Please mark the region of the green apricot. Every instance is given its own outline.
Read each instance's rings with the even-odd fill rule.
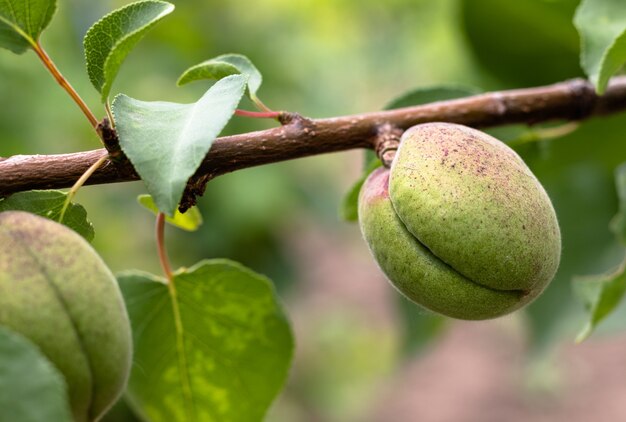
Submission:
[[[560,261],[561,241],[557,218],[547,193],[519,156],[505,144],[482,132],[460,125],[444,123],[429,123],[415,126],[405,132],[390,170],[380,168],[370,175],[362,188],[359,199],[359,219],[362,233],[380,267],[395,287],[416,303],[432,311],[455,318],[477,320],[497,317],[518,309],[536,298],[554,277]]]
[[[30,339],[66,378],[70,403],[74,421],[97,421],[119,397],[126,385],[131,363],[132,347],[129,319],[115,278],[91,246],[80,236],[70,229],[53,221],[24,212],[11,211],[0,213],[0,324]]]

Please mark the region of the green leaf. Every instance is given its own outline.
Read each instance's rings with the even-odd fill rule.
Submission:
[[[262,83],[262,75],[250,60],[245,56],[237,54],[224,54],[191,67],[182,74],[177,83],[180,86],[199,80],[219,80],[227,76],[235,74],[241,74],[247,77],[247,93],[253,101]]]
[[[26,211],[58,222],[63,206],[67,197],[67,193],[61,191],[49,190],[35,190],[31,191],[23,192],[13,194],[7,198],[0,200],[0,212],[12,210]],[[70,203],[64,217],[63,224],[72,229],[89,241],[93,240],[95,233],[92,223],[88,220],[86,210],[80,205]]]
[[[164,17],[174,11],[174,5],[163,1],[148,0],[136,2],[118,9],[104,17],[93,25],[87,32],[83,41],[88,74],[93,85],[102,95],[102,103],[107,101],[112,85],[125,58],[146,33],[150,29]]]
[[[112,106],[121,147],[146,185],[148,191],[161,211],[168,215],[173,216],[189,178],[195,173],[216,138],[233,115],[245,89],[245,76],[233,75],[219,81],[208,90],[198,102],[191,104],[181,104],[162,102],[142,102],[121,94],[116,97]]]
[[[71,422],[71,415],[68,403],[67,390],[63,376],[40,351],[36,346],[23,336],[0,326],[0,420],[15,422],[35,422],[48,421]]]
[[[57,5],[56,0],[5,0],[0,2],[0,47],[6,48],[18,54],[22,53],[36,45],[42,32],[49,24],[56,10]]]
[[[579,32],[581,39],[581,65],[596,88],[597,92],[601,94],[605,91],[609,79],[626,61],[626,8],[623,0],[583,0],[576,11],[574,23]]]
[[[616,168],[615,173],[615,180],[619,203],[619,207],[618,214],[610,221],[610,227],[613,232],[624,245],[626,245],[626,162]]]
[[[197,230],[202,223],[202,216],[196,205],[188,210],[184,214],[177,210],[175,212],[173,217],[166,217],[166,222],[183,230],[192,232]],[[159,211],[152,197],[144,194],[137,197],[139,204],[156,215]]]
[[[614,272],[601,275],[574,279],[574,284],[579,295],[584,301],[589,314],[588,319],[585,325],[578,335],[576,341],[581,342],[589,337],[598,324],[608,317],[620,304],[626,293],[626,258]]]
[[[190,269],[179,270],[173,278],[176,288],[176,296],[172,299],[164,280],[146,273],[126,272],[118,277],[128,309],[134,336],[135,357],[127,394],[132,406],[147,419],[154,421],[257,421],[262,419],[269,406],[284,384],[293,354],[293,339],[289,325],[270,281],[266,278],[228,260],[202,261]]]

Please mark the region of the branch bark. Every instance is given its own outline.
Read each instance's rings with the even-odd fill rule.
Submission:
[[[283,126],[267,130],[217,138],[193,179],[204,182],[223,174],[250,167],[320,154],[359,148],[374,148],[382,125],[390,125],[404,130],[416,124],[435,121],[453,122],[479,128],[518,123],[532,124],[552,120],[579,120],[594,116],[604,115],[626,110],[626,77],[617,77],[612,80],[604,96],[597,96],[591,84],[579,78],[547,86],[488,93],[465,98],[400,109],[323,119],[307,119],[295,114],[286,114]],[[107,150],[102,149],[69,154],[20,156],[0,159],[0,196],[31,189],[49,189],[70,187]],[[117,162],[108,161],[90,177],[87,184],[103,184],[139,180],[129,161],[122,160]]]

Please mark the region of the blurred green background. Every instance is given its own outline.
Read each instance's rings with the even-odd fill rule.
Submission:
[[[343,195],[360,174],[363,154],[358,151],[305,159],[237,172],[212,181],[199,205],[206,223],[197,234],[168,230],[169,249],[174,266],[188,266],[202,258],[231,257],[275,280],[293,322],[298,346],[289,384],[268,415],[270,421],[456,420],[582,420],[598,413],[626,421],[626,406],[617,405],[614,398],[626,392],[626,336],[626,308],[618,311],[586,345],[571,346],[576,330],[582,325],[583,309],[572,290],[571,277],[607,271],[622,259],[624,251],[607,227],[618,208],[612,171],[626,159],[626,114],[583,122],[576,131],[560,138],[523,145],[518,149],[543,182],[555,204],[563,232],[563,263],[550,289],[528,310],[493,322],[465,323],[437,319],[407,305],[387,283],[372,261],[356,225],[340,221],[337,211]],[[578,0],[526,0],[512,3],[495,0],[390,0],[383,2],[356,0],[174,0],[177,10],[146,37],[125,63],[113,89],[143,100],[194,101],[208,88],[204,82],[177,89],[174,83],[184,68],[220,54],[232,52],[248,55],[265,76],[259,95],[273,109],[296,111],[312,118],[380,110],[389,100],[413,88],[447,84],[462,85],[487,91],[545,84],[583,75],[578,63],[579,40],[571,21]],[[76,107],[30,53],[20,56],[0,51],[0,155],[59,153],[98,148],[99,142]],[[77,198],[87,209],[96,230],[94,245],[114,271],[133,268],[159,273],[153,238],[153,217],[138,206],[135,197],[144,191],[141,182],[83,188]],[[93,21],[127,1],[60,0],[60,11],[41,42],[87,102],[102,116],[97,94],[88,81],[82,57],[82,36]],[[273,123],[235,117],[226,132],[233,133],[269,128]],[[124,420],[124,409],[110,420]]]

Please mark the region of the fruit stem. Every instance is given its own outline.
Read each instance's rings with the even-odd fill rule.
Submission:
[[[60,214],[58,222],[62,223],[66,212],[71,202],[77,193],[80,188],[84,185],[89,178],[108,158],[108,154],[104,154],[85,171],[81,176],[75,183],[69,191]]]
[[[159,212],[156,219],[156,231],[157,247],[159,259],[162,269],[168,281],[168,284],[173,286],[172,280],[173,276],[169,260],[165,246],[164,237],[165,217],[165,213]],[[176,292],[174,287],[174,296]]]
[[[98,122],[95,116],[84,101],[77,92],[62,74],[48,55],[39,42],[33,44],[33,49],[44,65],[63,89],[65,90],[76,103],[86,116],[93,128],[97,128]]]
[[[403,133],[403,130],[388,123],[386,123],[377,127],[377,132],[374,141],[374,148],[377,156],[386,168],[390,168],[400,143],[400,139]]]

